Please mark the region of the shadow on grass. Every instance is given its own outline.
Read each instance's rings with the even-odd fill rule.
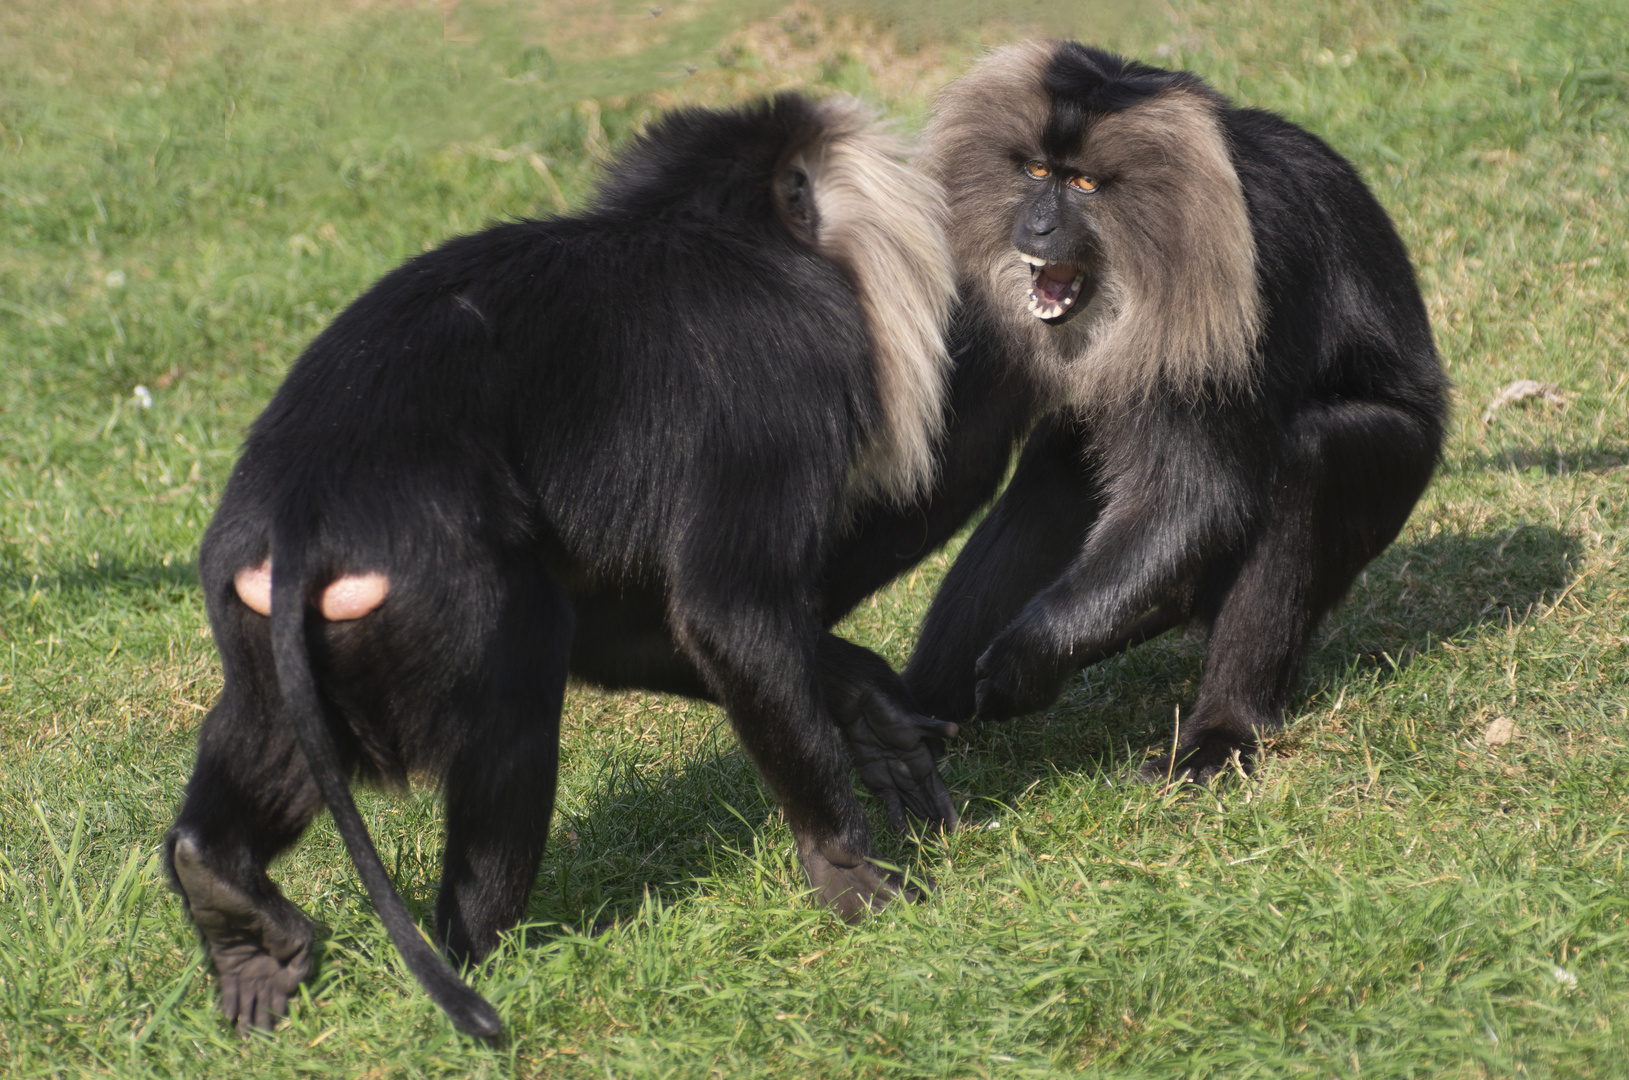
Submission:
[[[1362,574],[1344,602],[1327,618],[1306,667],[1307,682],[1326,682],[1353,667],[1399,670],[1443,640],[1463,641],[1523,617],[1547,596],[1553,600],[1574,578],[1583,547],[1577,536],[1545,525],[1525,525],[1492,534],[1469,536],[1447,532],[1418,543],[1394,545]]]
[[[791,851],[755,851],[760,835],[774,831],[775,802],[761,784],[754,766],[726,725],[680,761],[649,761],[614,751],[583,788],[576,806],[557,805],[550,840],[527,913],[527,921],[557,924],[577,933],[597,930],[636,913],[649,894],[670,903],[707,891],[716,878],[733,875],[755,858],[769,870],[780,869]],[[533,927],[527,930],[526,941],[533,944],[558,937],[559,929]]]
[[[1602,441],[1587,445],[1561,445],[1552,440],[1505,446],[1470,456],[1462,465],[1460,471],[1524,472],[1537,468],[1547,475],[1564,475],[1570,473],[1606,474],[1623,470],[1629,462],[1629,445],[1620,442]]]
[[[34,593],[53,594],[70,602],[89,596],[97,597],[110,591],[143,591],[153,588],[196,588],[198,584],[197,560],[173,561],[169,564],[125,560],[115,557],[101,557],[96,566],[76,565],[65,570],[42,574],[6,569],[0,570],[0,595],[19,595],[26,598]]]
[[[718,877],[735,877],[759,863],[790,892],[803,886],[784,828],[770,822],[775,810],[751,763],[722,724],[703,746],[672,764],[611,755],[584,790],[577,809],[559,809],[527,920],[586,932],[635,914],[648,893],[670,903],[705,892]],[[1365,571],[1347,599],[1327,618],[1304,669],[1300,705],[1315,691],[1337,692],[1343,683],[1362,677],[1393,678],[1445,640],[1463,642],[1517,619],[1571,582],[1582,547],[1577,537],[1547,526],[1532,525],[1490,535],[1441,534],[1420,542],[1395,545]],[[1052,774],[1117,775],[1169,738],[1174,711],[1193,702],[1203,672],[1203,636],[1178,630],[1082,673],[1062,700],[1050,711],[1001,724],[970,725],[953,745],[944,771],[970,825],[982,824]],[[908,842],[891,834],[872,806],[874,826],[882,856],[927,870]],[[529,928],[528,945],[557,939],[559,928]],[[768,834],[771,851],[754,850],[755,838]]]
[[[784,827],[774,820],[775,805],[720,715],[720,723],[701,745],[653,760],[633,750],[612,749],[590,778],[578,778],[575,805],[557,805],[550,841],[527,912],[524,945],[539,946],[569,933],[591,932],[636,914],[649,894],[671,904],[709,891],[717,880],[761,871],[790,897],[804,886]],[[1419,542],[1394,545],[1371,565],[1323,627],[1303,672],[1301,705],[1315,689],[1333,692],[1356,677],[1392,678],[1446,640],[1462,642],[1499,629],[1570,584],[1582,547],[1577,537],[1547,526],[1531,525],[1489,535],[1442,534]],[[1174,710],[1193,702],[1203,670],[1204,639],[1195,633],[1173,632],[1082,673],[1062,700],[1049,711],[1002,724],[970,725],[953,745],[944,771],[970,825],[982,824],[1052,774],[1115,776],[1170,737]],[[927,870],[908,842],[891,835],[868,799],[882,856]],[[430,919],[436,869],[429,863],[404,869],[426,892],[412,901],[422,919]],[[163,568],[162,580],[185,580],[191,568]]]
[[[1359,678],[1392,679],[1446,640],[1461,644],[1520,620],[1547,597],[1552,600],[1574,580],[1583,545],[1576,536],[1545,525],[1527,525],[1493,534],[1444,533],[1419,542],[1395,544],[1365,570],[1344,601],[1325,619],[1302,670],[1300,697],[1290,706],[1292,715],[1316,692],[1338,693],[1342,685]],[[957,796],[973,799],[967,818],[976,823],[1054,772],[1116,777],[1170,740],[1177,708],[1186,710],[1196,698],[1202,676],[1205,643],[1202,634],[1192,629],[1172,632],[1084,671],[1049,711],[999,724],[968,724],[953,749],[947,775]]]
[[[795,864],[789,836],[774,818],[776,805],[758,781],[754,766],[727,728],[676,760],[651,759],[624,747],[612,747],[590,777],[571,777],[576,793],[556,799],[548,841],[515,942],[523,951],[581,935],[595,936],[638,914],[648,897],[669,906],[717,889],[717,881],[750,872],[752,859],[781,876]],[[379,853],[410,912],[424,929],[434,925],[446,824],[439,791],[420,786],[410,795],[358,785],[352,788],[365,815],[387,813],[386,823],[371,830]],[[331,824],[323,819],[325,859],[340,859],[344,868],[324,886],[328,905],[378,916]],[[327,966],[359,948],[354,939],[323,926],[313,985],[321,985]],[[294,879],[297,873],[281,859],[271,866],[272,879]],[[294,849],[320,850],[309,831]],[[789,900],[802,886],[801,872],[785,890]]]

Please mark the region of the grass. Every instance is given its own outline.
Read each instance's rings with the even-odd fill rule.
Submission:
[[[0,12],[0,1065],[8,1076],[824,1076],[1617,1076],[1629,1074],[1629,884],[1622,867],[1629,808],[1629,509],[1629,189],[1629,9],[1619,0],[1536,6],[1498,0],[1320,6],[1307,0],[1084,11],[1080,33],[1201,73],[1242,101],[1278,110],[1325,136],[1365,172],[1411,247],[1458,400],[1443,468],[1403,534],[1323,628],[1290,723],[1254,779],[1176,795],[1123,783],[1125,768],[1165,741],[1200,678],[1201,644],[1170,636],[1084,674],[1049,713],[967,734],[945,766],[966,807],[964,832],[918,851],[890,838],[888,853],[938,881],[934,900],[846,928],[804,902],[789,836],[716,708],[678,699],[575,689],[568,697],[560,801],[528,926],[480,982],[514,1032],[497,1051],[456,1038],[398,964],[325,820],[276,870],[290,895],[329,927],[315,982],[276,1036],[241,1043],[216,1019],[213,982],[154,855],[189,768],[196,725],[220,686],[193,570],[195,550],[244,430],[304,342],[366,284],[411,252],[494,219],[582,201],[604,150],[674,100],[724,100],[793,80],[849,89],[917,120],[933,87],[1029,16],[1023,3],[964,4],[965,23],[918,5],[703,3],[538,6],[18,0]],[[438,878],[439,812],[433,793],[362,802],[387,863],[422,915]],[[900,663],[949,552],[860,609],[847,631]],[[1571,399],[1481,412],[1499,387],[1524,376],[1559,384]]]

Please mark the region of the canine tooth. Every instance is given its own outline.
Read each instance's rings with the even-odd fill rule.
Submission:
[[[1047,265],[1047,260],[1021,252],[1019,252],[1020,259],[1030,266],[1038,268]]]

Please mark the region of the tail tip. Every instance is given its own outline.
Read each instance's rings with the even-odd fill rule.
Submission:
[[[484,999],[472,993],[469,1001],[459,1002],[457,1006],[446,1008],[446,1012],[456,1029],[464,1034],[489,1042],[496,1042],[504,1035],[504,1027],[493,1006]]]

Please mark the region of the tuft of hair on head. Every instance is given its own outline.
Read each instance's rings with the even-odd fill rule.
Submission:
[[[1032,372],[1079,404],[1126,404],[1159,392],[1193,400],[1215,392],[1252,391],[1257,375],[1262,306],[1256,272],[1256,247],[1247,204],[1220,120],[1226,101],[1193,73],[1156,68],[1071,42],[1034,41],[996,51],[942,93],[924,140],[932,157],[924,164],[950,189],[951,235],[963,279],[1018,340],[1027,344]],[[1038,321],[1025,310],[1030,277],[1011,246],[1011,227],[1025,192],[1013,180],[1013,155],[1068,157],[1083,152],[1108,178],[1090,211],[1102,255],[1102,271],[1090,303],[1073,319],[1055,327]]]
[[[835,97],[816,102],[815,133],[790,152],[783,168],[805,175],[811,206],[801,216],[810,227],[812,248],[845,270],[860,301],[874,358],[881,419],[852,473],[858,493],[906,503],[931,487],[937,472],[937,445],[943,432],[950,360],[943,336],[956,295],[954,260],[945,232],[947,210],[943,186],[909,165],[910,146],[879,124],[871,110],[852,97]]]
[[[997,48],[974,64],[970,71],[941,89],[922,136],[917,161],[922,170],[945,186],[948,211],[947,234],[955,261],[963,301],[975,301],[1001,319],[1012,305],[1014,318],[1002,320],[1021,341],[1033,337],[1033,330],[1015,317],[1020,314],[1034,322],[1022,309],[1029,286],[1028,269],[1018,260],[1011,242],[1011,226],[1026,194],[1014,186],[1012,154],[1026,147],[1039,147],[1051,110],[1043,82],[1055,43],[1037,40]],[[1055,382],[1056,371],[1027,357],[1022,375],[1044,384]]]
[[[1227,102],[1193,73],[1154,68],[1072,43],[1060,44],[1047,69],[1047,87],[1058,114],[1067,103],[1081,104],[1092,119],[1082,136],[1092,158],[1106,162],[1115,182],[1102,201],[1101,230],[1110,311],[1080,328],[1089,335],[1077,357],[1075,396],[1125,400],[1164,390],[1193,400],[1210,391],[1252,390],[1259,365],[1258,343],[1262,313],[1256,269],[1256,247],[1249,212],[1219,115]]]

